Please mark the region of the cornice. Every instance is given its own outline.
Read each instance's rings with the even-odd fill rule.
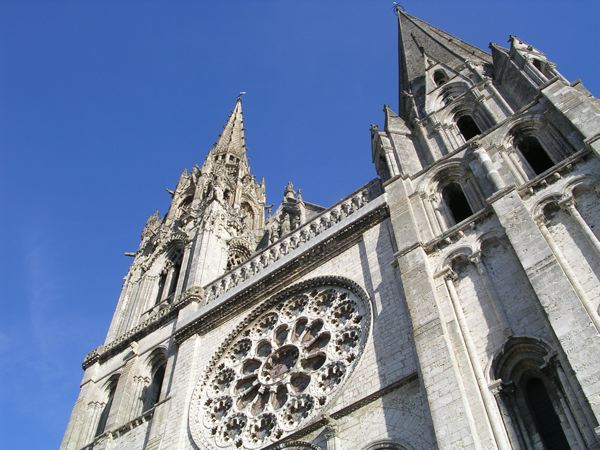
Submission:
[[[132,342],[137,341],[177,317],[178,311],[191,302],[210,305],[214,300],[214,306],[176,332],[177,343],[196,333],[203,332],[234,315],[247,306],[254,303],[263,295],[275,292],[293,279],[311,270],[319,264],[344,250],[359,240],[363,232],[390,216],[384,196],[380,196],[380,201],[372,205],[374,209],[366,210],[364,215],[351,216],[354,220],[330,236],[311,246],[307,246],[304,252],[284,263],[278,268],[267,274],[263,278],[252,283],[223,302],[216,302],[217,298],[226,296],[228,292],[222,292],[212,299],[205,290],[215,283],[209,284],[205,289],[194,287],[175,298],[172,304],[158,305],[143,322],[109,343],[93,350],[86,356],[82,365],[84,370],[98,362],[103,362],[127,348]],[[345,225],[342,220],[338,225]],[[252,276],[246,281],[251,282]],[[231,290],[236,286],[230,286]]]
[[[183,326],[175,332],[175,338],[178,345],[195,334],[204,334],[219,324],[236,315],[241,311],[255,304],[261,299],[276,292],[300,276],[311,271],[325,260],[343,251],[357,242],[362,237],[362,232],[379,223],[389,216],[388,206],[385,203],[360,219],[350,224],[339,232],[317,245],[311,247],[305,252],[273,272],[239,292],[212,306],[208,303],[209,309],[200,314],[191,322]]]

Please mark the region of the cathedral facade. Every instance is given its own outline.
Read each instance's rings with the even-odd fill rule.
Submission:
[[[246,155],[242,103],[239,97],[222,133],[202,164],[182,173],[166,215],[153,214],[145,225],[104,343],[89,353],[82,364],[85,375],[60,449],[167,450],[249,449],[392,450],[451,449],[600,449],[600,104],[581,83],[565,80],[545,54],[513,35],[508,48],[493,44],[486,53],[398,9],[400,60],[400,103],[397,113],[385,106],[383,127],[371,126],[372,156],[379,177],[327,209],[308,202],[290,183],[277,210],[266,212],[265,183],[254,179]]]

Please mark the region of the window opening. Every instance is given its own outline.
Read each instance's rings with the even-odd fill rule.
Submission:
[[[448,80],[446,73],[441,70],[438,70],[434,72],[433,78],[435,83],[438,87],[446,83]]]
[[[388,168],[387,162],[384,156],[385,155],[380,155],[379,162],[380,175],[383,180],[387,180],[390,178],[390,174]]]
[[[144,407],[144,411],[148,410],[154,406],[159,402],[165,373],[165,368],[166,364],[164,362],[155,370],[152,379],[151,383],[147,389]]]
[[[528,136],[519,140],[517,146],[522,155],[527,161],[534,172],[538,175],[552,167],[554,163],[542,146],[537,138],[533,136]]]
[[[156,304],[160,303],[163,294],[167,276],[167,271],[165,270],[164,269],[160,276],[159,281],[158,287],[158,291],[155,304]]]
[[[471,216],[473,212],[460,185],[456,183],[451,183],[444,188],[442,192],[442,198],[450,211],[455,222],[458,223]]]
[[[173,274],[171,280],[170,287],[169,285],[168,297],[172,296],[175,293],[181,270],[181,259],[177,259],[179,260],[175,263],[173,270]]]
[[[95,436],[98,436],[104,433],[112,405],[117,386],[118,378],[112,380],[107,388],[108,394],[106,403],[101,413],[96,431]]]
[[[542,380],[538,378],[531,378],[525,386],[525,395],[527,403],[533,417],[536,428],[546,448],[556,450],[566,450],[571,449],[569,445],[560,423],[560,420],[553,406],[550,398]]]
[[[466,141],[467,141],[480,134],[481,134],[481,130],[470,115],[465,115],[460,117],[457,121],[457,126],[460,132],[463,136]]]

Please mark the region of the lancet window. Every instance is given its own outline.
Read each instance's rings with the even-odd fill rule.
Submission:
[[[183,246],[176,246],[169,251],[164,267],[160,274],[158,282],[158,288],[156,300],[156,304],[157,304],[166,300],[171,300],[176,292],[181,273],[183,256]]]
[[[155,406],[161,399],[161,394],[165,373],[167,360],[164,352],[160,351],[154,354],[151,358],[150,365],[151,380],[149,385],[145,389],[143,396],[143,410],[146,411]]]
[[[98,436],[104,433],[108,420],[112,406],[118,382],[120,376],[112,376],[108,382],[105,388],[105,392],[106,400],[98,421],[95,435]]]
[[[550,157],[539,141],[535,136],[524,136],[516,141],[516,145],[519,151],[536,175],[540,174],[552,167],[555,163]]]
[[[428,189],[430,193],[426,196],[429,200],[428,213],[430,219],[434,224],[434,228],[438,232],[442,232],[456,224],[465,220],[484,207],[484,203],[478,187],[471,174],[464,166],[457,164],[440,170],[434,177]]]
[[[585,440],[580,431],[580,427],[576,426],[579,413],[572,406],[573,399],[566,395],[571,390],[562,384],[567,381],[556,355],[550,355],[545,344],[533,338],[522,337],[511,339],[505,346],[503,351],[495,360],[493,366],[494,373],[500,384],[496,392],[496,397],[501,409],[506,412],[510,420],[507,424],[512,429],[510,435],[516,442],[512,444],[520,448],[534,449],[543,448],[561,450],[580,447],[579,443]]]
[[[534,120],[528,120],[528,121],[518,125],[512,130],[510,134],[514,151],[510,157],[517,170],[517,177],[525,181],[533,178],[545,172],[573,153],[573,147],[562,135],[556,128],[549,124],[542,121]]]
[[[451,216],[455,224],[458,223],[473,215],[473,211],[466,197],[460,184],[456,182],[451,182],[442,189],[442,197]]]
[[[471,115],[465,114],[457,119],[456,124],[463,138],[467,141],[480,134],[481,134],[481,130]]]

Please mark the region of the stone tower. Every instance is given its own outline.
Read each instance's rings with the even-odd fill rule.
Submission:
[[[373,160],[379,177],[327,209],[308,203],[290,182],[279,207],[265,219],[265,184],[254,181],[247,162],[240,98],[203,166],[182,174],[167,215],[148,218],[105,343],[85,357],[82,386],[61,449],[247,449],[270,448],[338,450],[475,449],[600,449],[600,188],[600,104],[579,82],[569,83],[542,52],[512,35],[509,49],[492,43],[488,54],[398,9],[400,55],[400,99],[398,113],[384,106],[384,127],[371,126]]]

